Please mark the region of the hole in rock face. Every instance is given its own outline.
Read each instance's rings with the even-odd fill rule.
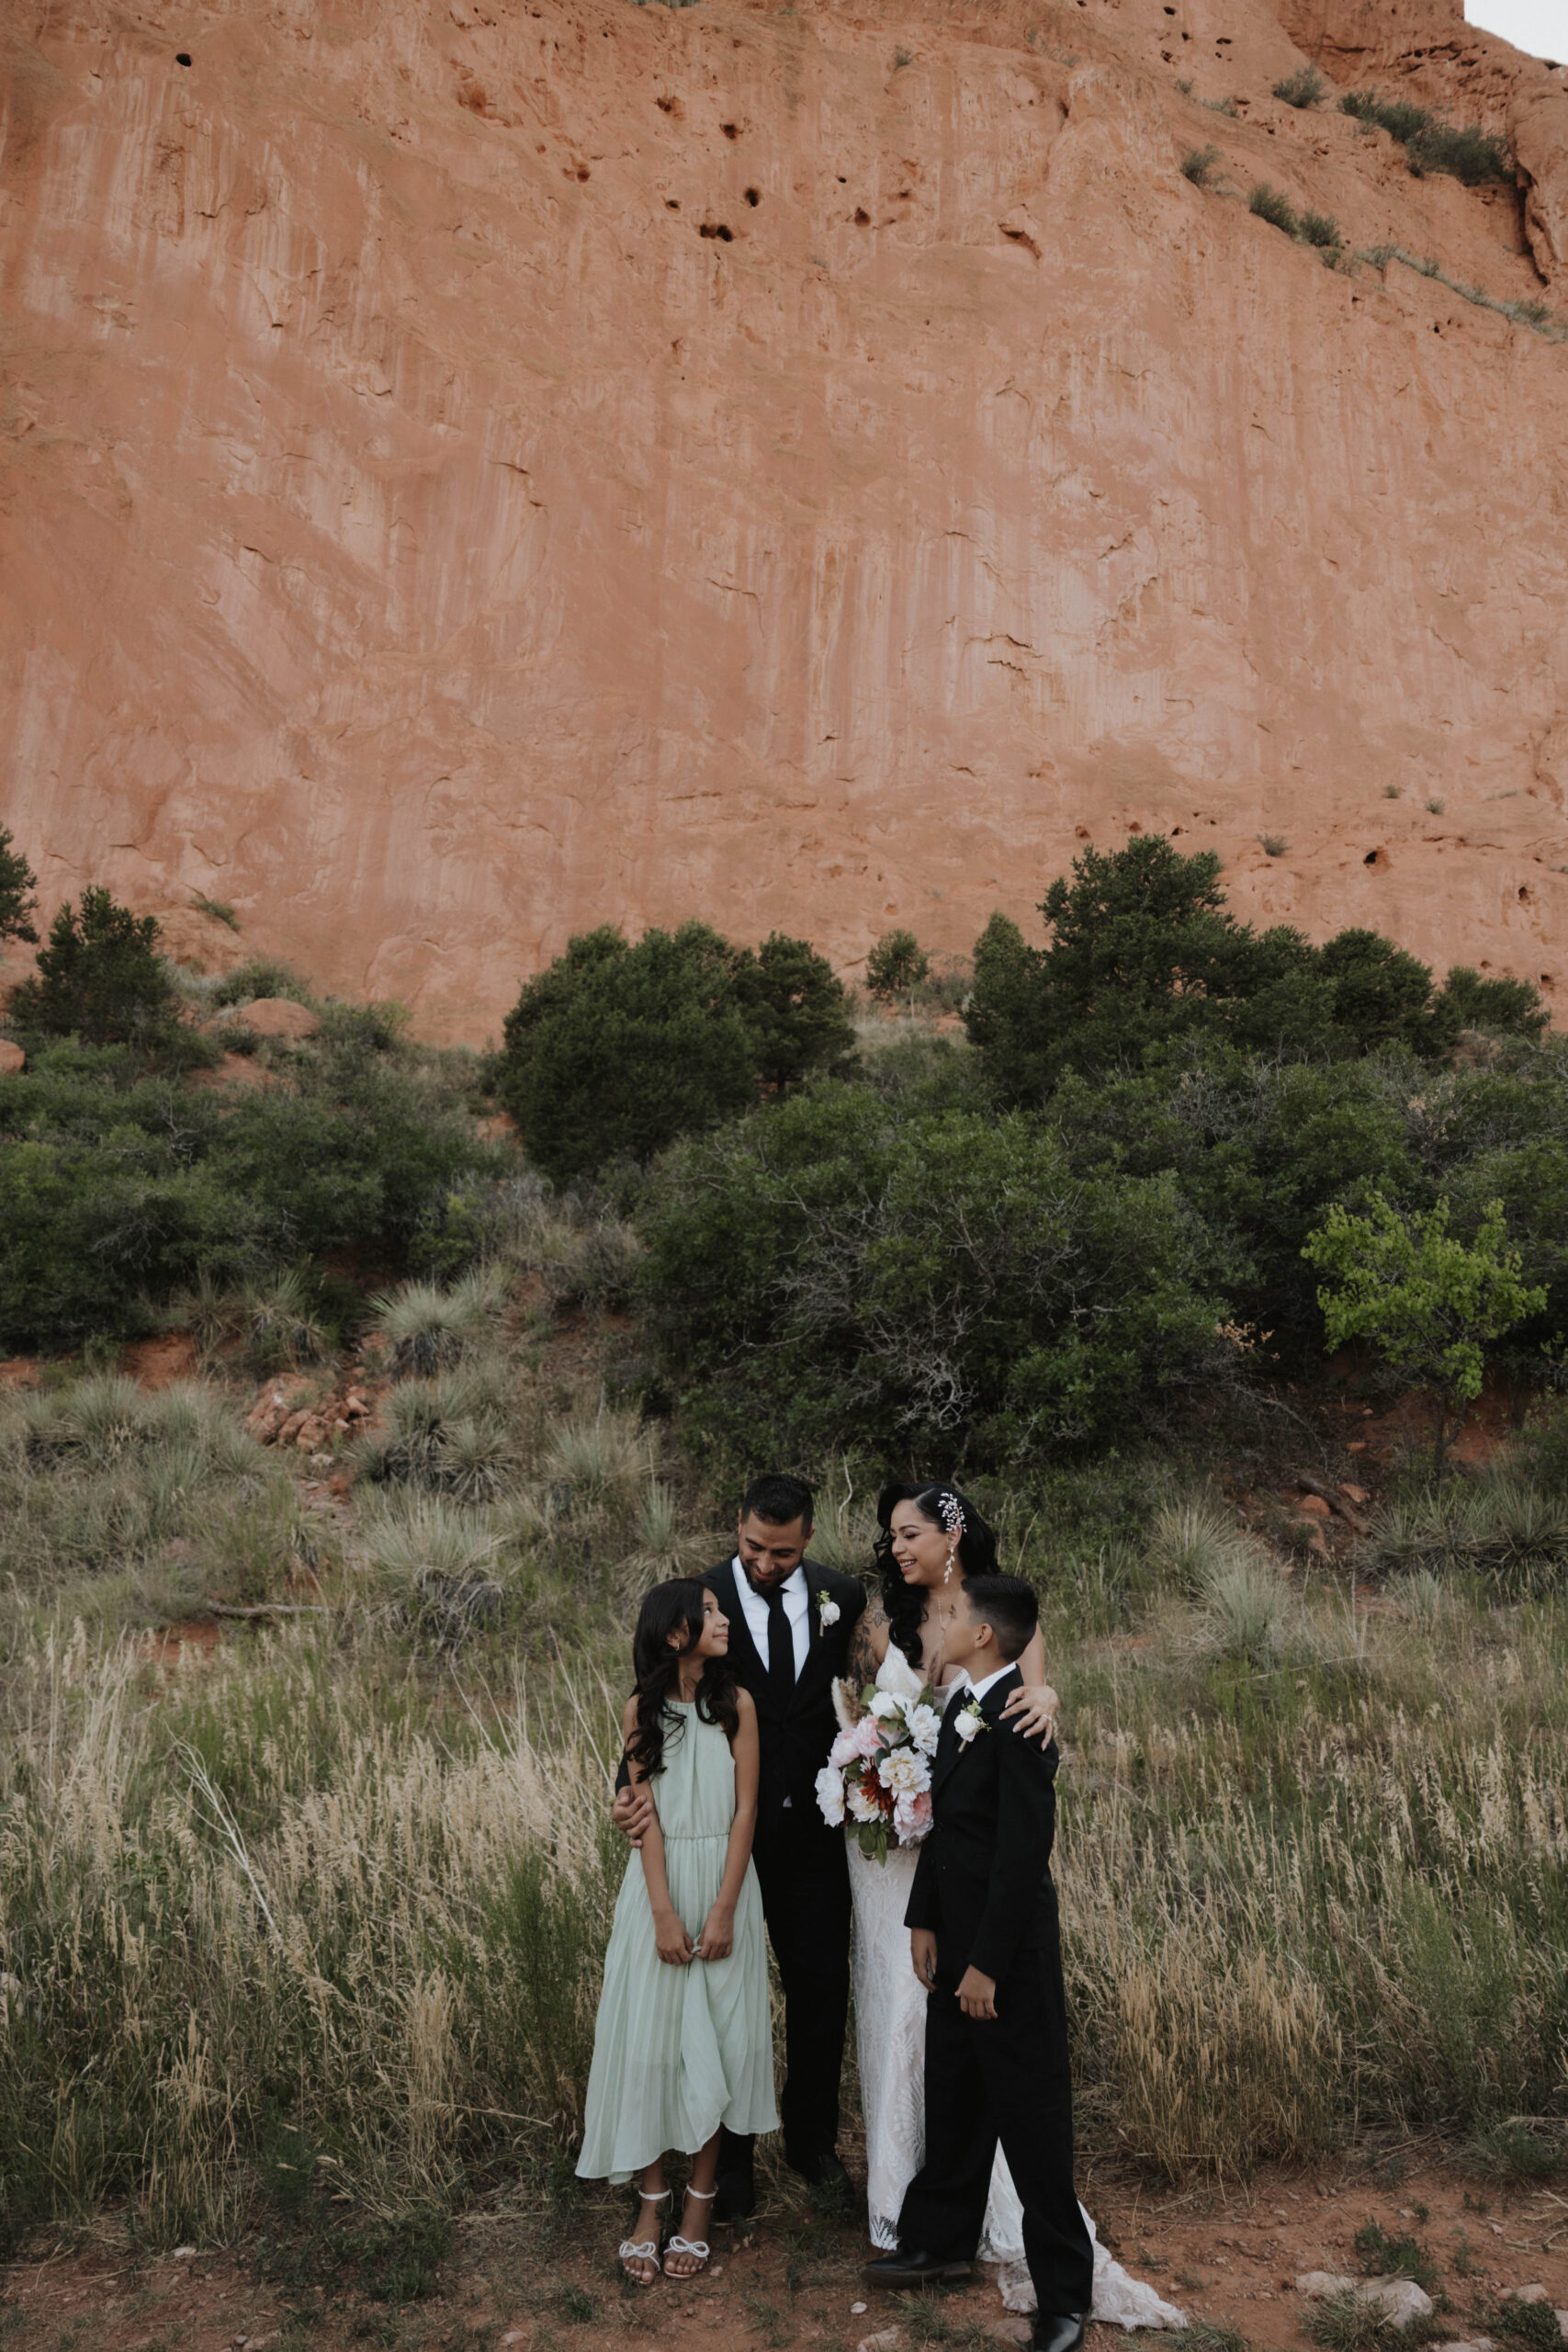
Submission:
[[[192,64],[192,55],[187,52],[182,51],[176,53],[175,62],[180,66],[186,68],[190,68]]]
[[[739,128],[735,123],[724,123],[720,127],[724,136],[730,141],[734,141],[739,136]]]
[[[667,209],[678,211],[681,209],[679,199],[666,199]]]
[[[754,187],[748,187],[744,192],[746,204],[754,208],[760,204],[761,198],[759,190]]]
[[[702,223],[699,227],[699,235],[704,238],[714,239],[727,243],[733,242],[733,232],[727,224]]]
[[[855,225],[870,225],[870,214],[863,208],[857,207],[853,218]]]
[[[1365,865],[1375,867],[1380,863],[1381,852],[1374,850],[1365,854],[1363,861]]]
[[[1531,895],[1528,886],[1520,885],[1517,889],[1517,902],[1521,904],[1529,904]]]

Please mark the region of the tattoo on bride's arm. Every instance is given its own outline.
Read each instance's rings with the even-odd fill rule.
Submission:
[[[846,1655],[846,1679],[857,1695],[864,1685],[874,1680],[879,1661],[874,1632],[886,1626],[886,1616],[879,1595],[874,1592],[868,1596],[867,1603],[852,1634]]]

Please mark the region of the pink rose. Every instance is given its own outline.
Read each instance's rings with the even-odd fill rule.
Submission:
[[[894,1812],[895,1827],[901,1839],[909,1844],[920,1841],[931,1830],[932,1820],[931,1798],[927,1791],[914,1792],[901,1792],[896,1802]]]
[[[830,1749],[829,1761],[831,1766],[840,1770],[861,1754],[855,1729],[841,1730],[837,1736]]]
[[[868,1759],[880,1756],[883,1745],[876,1722],[868,1714],[855,1726],[852,1735],[854,1744],[852,1754]]]

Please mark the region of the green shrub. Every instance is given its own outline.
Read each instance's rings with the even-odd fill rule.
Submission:
[[[1300,216],[1299,233],[1303,241],[1322,252],[1326,259],[1331,259],[1343,250],[1345,241],[1336,217],[1307,209]]]
[[[1410,2233],[1391,2234],[1374,2219],[1370,2219],[1356,2233],[1354,2244],[1365,2277],[1401,2277],[1409,2278],[1431,2293],[1438,2285],[1438,2268],[1428,2247]]]
[[[1197,187],[1203,188],[1210,185],[1214,167],[1221,162],[1220,151],[1212,144],[1190,149],[1183,156],[1180,167],[1183,176]]]
[[[220,901],[201,893],[193,893],[191,903],[193,909],[237,933],[242,929],[236,910],[231,902]]]
[[[9,1017],[17,1030],[55,1036],[77,1035],[85,1044],[152,1046],[165,1042],[176,1023],[177,995],[173,978],[158,952],[160,927],[153,917],[138,918],[116,902],[106,888],[89,888],[83,892],[78,911],[67,900],[56,913],[47,943],[38,954],[36,977],[25,981],[12,996]]]
[[[147,1329],[149,1307],[206,1279],[214,1296],[326,1252],[371,1245],[395,1263],[411,1250],[433,1203],[502,1160],[498,1149],[479,1142],[466,1115],[413,1068],[308,1049],[296,1057],[291,1086],[231,1096],[194,1091],[171,1078],[146,1075],[129,1048],[63,1045],[39,1049],[25,1075],[0,1079],[0,1343],[8,1351],[75,1346],[93,1333]]]
[[[1266,181],[1253,185],[1248,200],[1248,210],[1293,238],[1299,234],[1300,225],[1296,213],[1286,197]]]
[[[776,933],[757,952],[734,948],[709,927],[693,921],[672,934],[650,929],[634,946],[609,925],[572,939],[562,956],[527,985],[507,1020],[497,1089],[536,1162],[557,1182],[592,1172],[618,1157],[642,1161],[683,1134],[700,1131],[754,1104],[764,1089],[785,1091],[812,1069],[840,1063],[853,1043],[842,988],[827,963],[806,944]]]
[[[886,1003],[912,995],[929,978],[930,959],[911,931],[897,928],[880,936],[867,956],[867,989],[873,996]]]
[[[210,1001],[216,1007],[234,1006],[257,999],[285,998],[311,1006],[317,1001],[307,982],[287,963],[276,957],[254,956],[220,978],[210,991]]]
[[[1329,85],[1315,65],[1309,63],[1272,84],[1272,95],[1296,109],[1308,109],[1317,105],[1328,94]]]
[[[1214,1305],[1194,1284],[1195,1237],[1168,1177],[1075,1180],[1058,1135],[1033,1119],[945,1113],[898,1119],[864,1086],[809,1091],[706,1138],[681,1145],[659,1165],[638,1222],[648,1247],[645,1288],[664,1369],[699,1437],[739,1451],[765,1421],[785,1459],[863,1444],[893,1453],[1012,1462],[1066,1450],[1159,1414],[1213,1351]]]
[[[1550,1025],[1550,1014],[1533,983],[1506,977],[1485,978],[1473,968],[1461,966],[1450,968],[1442,993],[1455,1027],[1468,1027],[1538,1039]]]
[[[1468,186],[1510,182],[1514,176],[1513,158],[1506,141],[1483,130],[1479,125],[1451,126],[1442,121],[1427,109],[1408,100],[1382,100],[1376,91],[1346,93],[1340,99],[1340,110],[1364,122],[1382,128],[1405,147],[1409,168],[1417,175],[1429,172],[1453,175]]]
[[[31,919],[36,910],[36,877],[24,856],[15,849],[10,831],[0,827],[0,940],[12,939],[36,944],[38,935]]]

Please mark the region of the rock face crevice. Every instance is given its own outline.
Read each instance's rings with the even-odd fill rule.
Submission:
[[[850,970],[894,922],[939,951],[966,948],[995,905],[1023,918],[1080,843],[1154,828],[1220,850],[1240,910],[1323,933],[1367,922],[1440,965],[1463,959],[1555,986],[1568,884],[1561,739],[1568,716],[1568,348],[1398,265],[1337,273],[1246,209],[1257,179],[1337,219],[1353,247],[1397,244],[1502,301],[1568,298],[1568,96],[1562,76],[1463,26],[1457,0],[1002,0],[862,17],[842,6],[636,7],[625,0],[197,0],[179,8],[34,0],[6,34],[0,142],[0,816],[39,867],[48,904],[96,879],[159,911],[205,893],[237,909],[243,946],[290,953],[326,987],[405,998],[426,1034],[480,1036],[573,929],[707,917],[738,937],[806,932]],[[1523,192],[1414,178],[1387,134],[1272,100],[1270,84],[1310,58],[1340,85],[1381,80],[1514,141]],[[1206,190],[1181,175],[1183,155],[1212,143],[1220,159]]]

